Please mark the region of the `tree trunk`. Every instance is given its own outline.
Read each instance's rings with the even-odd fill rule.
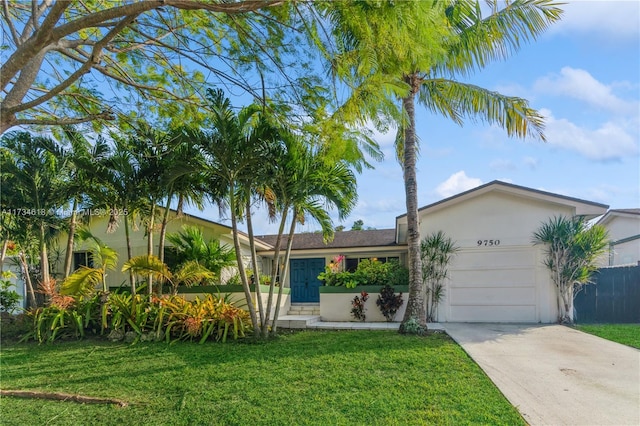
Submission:
[[[40,223],[40,270],[42,279],[41,283],[48,287],[51,279],[49,272],[49,267],[47,245],[45,239],[45,227],[44,223]],[[47,294],[45,295],[47,303],[49,301],[50,295]]]
[[[0,276],[2,275],[3,271],[4,262],[6,257],[6,255],[8,248],[9,240],[5,239],[3,243],[2,248],[0,252]]]
[[[126,214],[124,216],[125,238],[126,236],[127,252],[128,260],[132,259],[132,248],[131,244],[129,223],[128,214]],[[130,269],[129,272],[129,277],[131,290],[131,294],[134,295],[136,294],[136,286],[133,273]],[[125,202],[125,207],[126,213],[128,213],[127,205]]]
[[[260,336],[260,326],[258,322],[255,306],[252,300],[252,296],[249,284],[247,278],[242,257],[242,253],[238,233],[237,220],[234,190],[233,189],[233,185],[231,185],[229,196],[229,206],[231,213],[232,228],[234,245],[239,272],[250,316],[252,323],[254,336],[257,340]]]
[[[170,210],[170,205],[173,194],[171,191],[168,196],[167,201],[164,212],[160,230],[159,239],[158,256],[163,263],[164,261],[164,250],[165,244],[166,232]]]
[[[36,307],[37,303],[34,290],[29,272],[29,266],[26,260],[26,255],[25,257],[24,252],[20,252],[19,257],[20,263],[23,270],[23,274],[28,293],[30,300],[30,307]]]
[[[288,210],[288,206],[286,204],[283,208],[282,216],[274,249],[274,257],[272,263],[271,280],[267,304],[266,316],[268,322],[270,317],[273,303],[273,296],[276,280],[280,273],[279,269],[280,247]],[[276,317],[272,324],[272,335],[274,326],[277,319],[277,312]],[[280,280],[282,283],[282,278],[280,275]],[[278,311],[277,307],[275,311]]]
[[[280,277],[280,283],[278,291],[278,295],[276,305],[272,327],[272,335],[277,335],[277,322],[279,315],[280,307],[283,291],[285,285],[287,280],[288,270],[290,255],[292,247],[295,230],[296,222],[296,216],[294,211],[292,219],[292,223],[290,229],[285,256],[283,268],[279,275]]]
[[[147,229],[148,234],[147,237],[147,255],[150,256],[153,254],[153,233],[155,214],[155,200],[152,200],[151,206],[151,210],[148,224]],[[151,295],[153,294],[153,277],[150,273],[147,280],[148,290],[148,294]],[[160,294],[161,292],[161,284],[160,286]]]
[[[405,332],[404,327],[408,320],[414,319],[426,332],[426,310],[422,279],[422,265],[420,253],[420,235],[418,211],[418,195],[416,171],[416,149],[417,145],[415,121],[415,95],[419,87],[418,77],[414,75],[406,78],[412,89],[410,94],[402,100],[403,107],[409,121],[405,127],[404,148],[404,160],[403,164],[407,214],[407,237],[409,268],[409,292],[405,314],[399,332]]]
[[[251,258],[254,280],[255,290],[258,308],[258,313],[261,326],[261,332],[263,337],[267,337],[267,323],[265,320],[265,315],[260,286],[260,278],[257,260],[257,255],[255,245],[251,215],[251,202],[250,197],[247,199],[245,215],[247,222],[247,231],[249,239]]]
[[[73,256],[74,235],[77,223],[77,215],[76,211],[78,207],[78,202],[76,197],[73,201],[72,213],[70,218],[69,231],[66,248],[64,268],[64,278],[66,278],[70,275],[71,271]]]

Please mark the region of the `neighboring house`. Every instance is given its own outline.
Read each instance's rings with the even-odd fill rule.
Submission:
[[[118,266],[115,271],[108,271],[107,276],[107,285],[111,287],[128,286],[129,282],[128,274],[120,271],[127,258],[127,250],[124,226],[121,216],[119,225],[113,233],[107,233],[108,216],[90,216],[89,228],[93,235],[99,238],[104,243],[118,252]],[[221,224],[191,215],[176,216],[176,212],[172,210],[167,228],[167,233],[176,233],[182,230],[183,225],[193,225],[202,229],[205,240],[216,239],[230,248],[234,247],[232,228]],[[147,255],[147,239],[144,227],[138,224],[135,228],[130,225],[130,235],[132,246],[132,256]],[[85,244],[76,242],[74,249],[72,271],[83,265],[91,265],[91,257]],[[62,233],[58,239],[58,260],[56,264],[56,276],[61,277],[63,272],[67,233]],[[243,257],[247,266],[249,265],[250,257],[249,239],[245,233],[239,233]],[[158,255],[160,225],[157,224],[153,237],[153,254]],[[221,275],[222,283],[237,273],[237,268],[226,268]],[[268,245],[256,240],[256,247],[261,250],[272,248]],[[156,220],[160,221],[164,210],[160,208]],[[170,250],[171,245],[167,239],[165,250]]]
[[[633,209],[613,209],[608,211],[603,217],[598,220],[597,224],[604,226],[608,231],[610,242],[608,254],[603,262],[603,266],[635,265],[640,263],[640,208]]]
[[[438,310],[438,320],[442,322],[557,322],[557,294],[549,272],[543,264],[544,247],[532,245],[532,235],[542,224],[554,216],[564,215],[571,217],[577,215],[592,219],[606,212],[607,206],[601,204],[497,181],[494,181],[419,209],[421,237],[442,229],[460,248],[449,267],[450,279]],[[399,243],[406,240],[406,214],[396,219]]]
[[[291,289],[291,303],[319,303],[319,287],[323,284],[316,278],[337,255],[344,255],[344,270],[352,271],[356,269],[359,262],[364,259],[374,259],[384,262],[395,259],[404,264],[406,263],[407,245],[396,243],[396,233],[395,229],[347,231],[336,232],[333,241],[325,244],[321,233],[301,233],[294,236],[291,254],[290,269],[288,282]],[[258,252],[263,259],[263,266],[265,273],[270,272],[274,251],[271,249]],[[257,237],[271,246],[275,246],[277,235],[272,235]],[[284,258],[284,247],[286,247],[287,236],[283,236],[281,255]]]

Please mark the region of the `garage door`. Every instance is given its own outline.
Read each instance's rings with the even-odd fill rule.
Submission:
[[[516,248],[490,248],[482,247],[460,251],[453,261],[450,270],[451,280],[448,285],[445,306],[447,321],[456,322],[537,322],[537,299],[535,269],[535,250],[530,247]]]

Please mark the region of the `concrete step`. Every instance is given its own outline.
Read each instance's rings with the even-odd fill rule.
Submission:
[[[279,328],[302,329],[307,328],[311,325],[317,322],[321,319],[319,315],[286,315],[279,317],[277,324]]]
[[[297,303],[291,305],[288,311],[287,315],[319,315],[320,311],[319,304],[315,303]]]

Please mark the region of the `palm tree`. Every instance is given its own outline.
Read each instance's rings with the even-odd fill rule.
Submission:
[[[573,299],[582,286],[590,282],[591,275],[597,268],[597,259],[605,252],[608,245],[608,237],[606,229],[600,225],[589,226],[582,216],[570,218],[562,216],[558,216],[550,219],[544,223],[540,227],[533,235],[533,243],[545,245],[545,255],[544,264],[550,270],[552,282],[556,285],[558,292],[558,319],[560,323],[573,323]]]
[[[181,232],[167,235],[167,239],[171,242],[176,253],[176,261],[178,267],[190,261],[196,261],[214,274],[219,279],[223,268],[234,265],[236,261],[236,255],[234,250],[223,245],[215,238],[206,241],[201,229],[195,226],[184,225]]]
[[[404,332],[404,324],[410,320],[416,321],[426,330],[425,301],[421,276],[420,241],[417,194],[416,157],[418,145],[415,122],[415,99],[430,111],[443,115],[462,125],[463,118],[475,118],[504,127],[509,135],[539,137],[544,140],[542,117],[523,99],[505,96],[455,79],[482,68],[490,61],[505,58],[519,49],[521,42],[534,39],[560,17],[561,11],[552,0],[509,0],[503,9],[498,10],[494,3],[491,15],[483,19],[478,1],[466,0],[454,0],[447,2],[391,2],[373,5],[366,3],[347,8],[339,2],[330,3],[329,14],[335,27],[343,35],[335,71],[357,86],[351,101],[346,104],[346,110],[359,102],[369,101],[368,112],[384,111],[398,120],[397,147],[404,173],[407,214],[407,237],[410,279],[410,288],[405,315],[400,329]],[[402,114],[398,115],[390,105],[396,99],[400,99]]]
[[[141,255],[130,259],[123,265],[122,272],[128,271],[131,273],[138,274],[144,277],[150,277],[158,281],[161,286],[164,281],[171,283],[173,294],[176,294],[180,284],[190,286],[202,281],[214,278],[214,273],[210,271],[196,261],[188,261],[172,273],[166,264],[160,261],[158,257],[154,255]]]
[[[205,171],[208,182],[208,194],[212,201],[223,207],[227,207],[230,213],[233,233],[234,246],[238,268],[252,323],[255,337],[259,338],[263,312],[261,305],[261,298],[258,293],[260,323],[252,298],[241,250],[238,229],[238,221],[242,219],[251,182],[255,179],[255,170],[266,162],[261,160],[264,152],[263,139],[256,137],[258,118],[261,109],[255,105],[243,108],[237,114],[233,109],[229,100],[222,91],[209,89],[207,95],[212,111],[211,122],[213,130],[201,133],[198,145],[203,153],[205,161]],[[261,290],[256,286],[256,292]]]
[[[81,241],[87,241],[89,245],[88,250],[91,255],[93,266],[82,266],[75,271],[64,280],[61,286],[60,294],[67,295],[80,295],[85,296],[94,292],[95,288],[98,284],[102,285],[102,291],[107,292],[106,278],[108,270],[115,270],[118,262],[118,255],[115,250],[105,245],[100,239],[96,237],[86,228],[82,228],[78,230],[78,239]]]
[[[347,217],[357,202],[357,188],[355,175],[346,161],[329,161],[324,150],[309,146],[299,135],[282,131],[283,151],[274,163],[278,165],[269,183],[274,193],[275,209],[280,212],[281,218],[275,246],[271,282],[266,313],[267,322],[263,326],[263,335],[267,334],[270,314],[272,307],[273,289],[276,279],[276,275],[280,275],[280,282],[273,320],[271,324],[271,334],[277,334],[277,321],[282,295],[288,273],[288,265],[297,223],[304,223],[309,217],[319,223],[325,240],[333,240],[334,228],[328,210],[336,209],[341,220]],[[284,268],[280,268],[280,253],[285,224],[288,219],[290,225],[283,264]]]
[[[67,201],[63,190],[67,179],[66,171],[65,158],[56,156],[49,148],[55,144],[49,137],[33,136],[27,132],[12,132],[3,136],[1,140],[3,150],[9,150],[10,155],[3,154],[1,167],[3,171],[3,177],[8,179],[2,190],[12,194],[12,202],[17,204],[8,207],[12,213],[22,217],[21,223],[30,223],[37,232],[37,237],[40,256],[40,268],[41,282],[48,286],[51,280],[49,267],[48,242],[54,231],[60,227],[61,221],[58,211]]]

